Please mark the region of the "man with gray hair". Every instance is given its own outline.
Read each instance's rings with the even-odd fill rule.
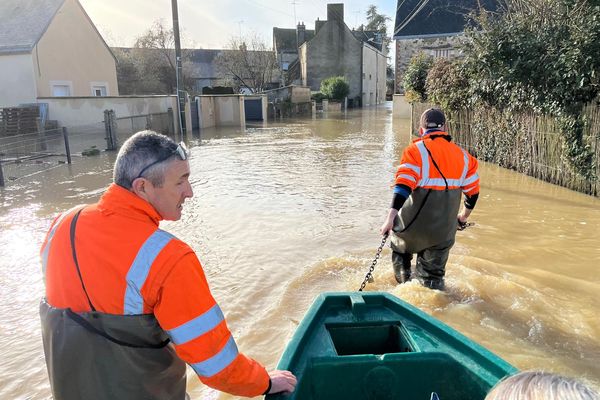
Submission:
[[[540,371],[523,371],[502,380],[495,385],[485,398],[485,400],[600,400],[600,394],[583,382],[572,378],[548,372]]]
[[[177,144],[166,136],[150,131],[143,131],[132,136],[120,149],[114,168],[114,181],[96,204],[75,208],[62,214],[53,223],[42,246],[41,255],[46,285],[46,296],[40,304],[44,349],[53,396],[55,400],[96,399],[163,399],[182,400],[186,398],[186,362],[204,383],[218,390],[241,396],[254,397],[262,394],[294,391],[296,377],[288,371],[267,372],[261,364],[239,352],[221,310],[211,294],[203,269],[194,252],[187,244],[158,227],[161,220],[180,220],[184,202],[193,196],[187,150],[183,143]]]

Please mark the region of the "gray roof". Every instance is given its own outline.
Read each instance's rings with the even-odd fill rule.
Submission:
[[[473,11],[478,10],[480,7],[488,11],[496,11],[499,4],[499,0],[397,0],[397,9],[393,39],[403,39],[421,37],[428,37],[454,35],[463,32],[470,19],[469,14]]]
[[[352,32],[355,38],[362,42],[366,43],[370,45],[380,51],[382,51],[383,42],[382,41],[382,36],[380,32],[376,31],[354,30]]]
[[[274,51],[280,52],[284,51],[297,52],[298,50],[296,34],[297,34],[297,30],[293,28],[281,28],[273,27],[273,33]],[[315,30],[311,30],[305,29],[305,41],[310,41],[315,35]]]
[[[2,23],[0,23],[0,54],[17,53],[26,53],[31,52],[48,27],[54,17],[63,4],[65,0],[0,0],[0,12]]]

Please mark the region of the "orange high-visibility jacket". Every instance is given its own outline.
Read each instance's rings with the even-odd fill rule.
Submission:
[[[121,315],[153,314],[169,336],[179,357],[192,367],[204,384],[219,390],[242,396],[256,396],[262,394],[269,386],[269,377],[263,365],[239,352],[221,311],[211,293],[201,265],[194,252],[188,245],[158,228],[161,217],[151,205],[128,190],[113,184],[97,203],[83,209],[76,226],[76,251],[83,282],[92,303],[98,312]],[[55,220],[42,246],[41,254],[46,284],[47,303],[56,308],[70,308],[76,312],[89,312],[90,308],[73,260],[69,236],[69,223],[60,223],[65,214]]]
[[[471,196],[479,193],[479,177],[477,173],[478,161],[466,151],[454,143],[445,139],[450,137],[447,132],[435,131],[415,140],[404,150],[399,167],[395,176],[395,185],[404,184],[413,190],[417,187],[436,190],[445,190],[447,183],[449,189],[461,189],[465,195]],[[438,167],[434,166],[434,160]],[[438,168],[443,174],[439,173]]]

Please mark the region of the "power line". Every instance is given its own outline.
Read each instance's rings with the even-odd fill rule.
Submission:
[[[397,29],[394,32],[394,36],[414,19],[414,18],[429,2],[429,0],[420,0],[420,1],[417,5],[406,17],[399,25]],[[398,4],[398,7],[397,12],[401,5],[403,4]]]

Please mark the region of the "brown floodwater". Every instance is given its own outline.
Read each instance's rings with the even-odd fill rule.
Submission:
[[[274,368],[286,344],[312,301],[323,291],[356,291],[371,263],[381,239],[378,231],[391,201],[391,184],[403,147],[410,141],[409,120],[392,118],[389,106],[265,124],[241,131],[233,129],[207,129],[192,148],[191,169],[195,196],[185,204],[183,220],[162,225],[194,248],[201,259],[213,291],[222,308],[241,351]],[[415,282],[397,286],[393,277],[388,247],[374,271],[375,281],[365,289],[389,292],[427,312],[522,369],[542,369],[584,378],[600,389],[600,318],[598,296],[600,292],[600,200],[481,162],[481,196],[471,219],[475,225],[458,234],[447,268],[447,292],[427,290]],[[111,181],[114,153],[104,153],[96,157],[77,157],[71,166],[63,165],[7,183],[0,191],[0,399],[46,399],[51,397],[43,356],[37,306],[44,289],[37,251],[54,215],[75,205],[96,201]],[[227,398],[202,385],[189,371],[188,393],[194,398]]]

